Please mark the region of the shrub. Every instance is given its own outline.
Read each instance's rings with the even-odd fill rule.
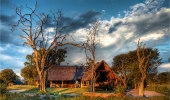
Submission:
[[[145,89],[151,91],[155,91],[159,93],[165,94],[165,95],[169,96],[170,92],[170,88],[167,87],[169,86],[163,85],[156,84],[156,85],[149,86]]]
[[[125,88],[124,87],[119,85],[119,86],[116,87],[114,93],[118,93],[125,94]]]
[[[7,92],[7,84],[3,82],[4,83],[0,83],[0,94],[6,94]]]

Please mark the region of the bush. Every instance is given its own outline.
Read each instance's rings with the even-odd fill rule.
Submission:
[[[125,94],[125,88],[124,87],[119,85],[119,86],[116,87],[114,93],[118,93]]]
[[[7,84],[5,83],[0,83],[0,94],[6,94],[7,92]]]
[[[170,92],[170,88],[168,86],[170,85],[166,86],[168,85],[163,85],[155,84],[157,85],[152,85],[147,87],[146,90],[152,91],[156,91],[156,92],[164,94],[168,96],[169,96]]]

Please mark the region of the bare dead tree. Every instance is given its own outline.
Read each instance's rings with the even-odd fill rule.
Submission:
[[[62,28],[59,24],[62,15],[60,9],[55,15],[53,12],[53,19],[55,23],[54,30],[56,30],[52,33],[48,32],[45,32],[46,30],[45,26],[49,18],[47,14],[43,13],[41,14],[37,14],[36,12],[37,4],[36,2],[34,9],[27,7],[30,11],[30,13],[24,13],[21,8],[16,8],[16,13],[19,17],[19,19],[17,25],[14,26],[16,27],[20,27],[20,30],[26,35],[21,35],[21,39],[22,38],[26,40],[24,43],[32,48],[35,55],[35,58],[34,58],[36,65],[36,67],[38,74],[40,82],[40,91],[46,92],[46,86],[47,74],[48,70],[51,66],[53,63],[54,59],[53,59],[55,55],[57,50],[63,46],[67,44],[75,45],[76,47],[76,44],[70,43],[65,43],[66,37],[68,35],[60,33],[66,28],[66,26],[62,26]]]
[[[149,57],[151,56],[151,51],[150,54],[146,55],[145,51],[146,53],[145,44],[144,45],[140,45],[143,43],[140,43],[140,38],[138,41],[137,51],[137,55],[139,64],[139,66],[138,66],[141,73],[141,78],[139,84],[139,96],[142,97],[144,96],[144,82],[146,78],[147,74],[147,70],[150,59]]]
[[[90,67],[89,67],[85,69],[89,71],[86,72],[90,72],[90,81],[89,92],[93,92],[95,91],[94,86],[97,76],[98,78],[99,76],[100,75],[95,72],[96,65],[97,66],[96,62],[95,49],[96,51],[97,40],[96,42],[97,29],[99,25],[99,24],[98,20],[94,25],[89,32],[87,36],[87,40],[83,43],[84,52],[85,50],[86,60],[87,62]]]

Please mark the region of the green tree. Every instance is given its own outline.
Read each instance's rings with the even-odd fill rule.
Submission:
[[[17,81],[19,77],[15,74],[17,73],[14,73],[12,69],[7,68],[7,69],[2,70],[0,73],[0,79],[4,81],[5,83],[9,85],[9,83],[13,83]]]
[[[113,59],[113,63],[112,70],[113,70],[119,75],[125,89],[126,87],[127,89],[127,84],[128,80],[127,73],[129,72],[128,67],[130,65],[127,65],[131,63],[129,63],[130,61],[128,60],[130,60],[128,56],[128,54],[122,54],[115,56]]]
[[[122,54],[118,55],[113,58],[112,68],[121,78],[122,76],[123,81],[126,81],[122,84],[124,84],[124,86],[126,86],[125,84],[128,84],[129,88],[130,87],[136,88],[135,89],[139,87],[139,84],[141,76],[141,72],[139,70],[138,64],[139,65],[137,54],[137,50],[133,50],[135,51],[131,51],[126,54]],[[149,55],[150,53],[149,61],[147,65],[146,73],[146,77],[145,82],[149,83],[149,82],[153,81],[151,82],[155,81],[155,77],[157,73],[157,68],[161,63],[161,58],[159,57],[159,53],[157,49],[147,48],[145,48],[145,55]],[[140,53],[141,54],[142,54],[141,50]]]
[[[7,85],[1,78],[0,80],[0,94],[4,94],[7,93],[8,89],[7,91]]]
[[[146,80],[148,75],[150,75],[147,73],[151,73],[156,72],[154,71],[158,69],[157,68],[161,63],[161,59],[159,58],[159,54],[158,52],[154,52],[150,51],[153,49],[150,50],[146,49],[145,44],[143,44],[139,41],[141,40],[139,39],[136,52],[137,56],[138,63],[138,67],[140,72],[141,78],[140,76],[139,87],[139,96],[143,97],[144,93],[144,83]]]
[[[26,56],[27,62],[24,63],[25,67],[21,69],[21,76],[27,81],[28,81],[29,86],[30,85],[34,85],[35,81],[35,79],[37,76],[38,75],[37,72],[34,59],[34,55],[32,54],[33,55],[28,55]]]
[[[161,59],[162,60],[159,56],[159,53],[157,49],[149,48],[145,48],[145,55],[149,55],[150,53],[149,61],[146,67],[147,67],[146,70],[146,77],[145,81],[148,83],[154,82],[155,81],[155,77],[157,74],[158,73],[157,68],[161,63]],[[137,50],[131,51],[127,54],[132,55],[129,57],[131,60],[130,59],[131,63],[129,67],[131,72],[130,71],[129,78],[130,76],[133,81],[133,84],[135,88],[139,88],[138,87],[139,84],[138,84],[140,80],[141,74],[138,67],[139,63],[137,59],[138,59],[137,56],[136,52],[138,51]],[[140,54],[142,54],[142,51],[140,51]]]
[[[166,83],[170,82],[170,78],[169,75],[170,77],[170,72],[163,72],[158,74],[156,80],[157,78],[157,81],[159,84]]]
[[[25,67],[21,69],[21,75],[27,82],[28,80],[28,84],[32,85],[35,84],[35,78],[36,78],[38,74],[36,68],[35,62],[34,59],[35,55],[33,52],[32,55],[29,54],[26,56],[27,62],[24,63]],[[51,54],[55,54],[56,55],[52,57],[55,57],[53,58],[53,62],[54,66],[56,63],[56,65],[60,65],[61,62],[65,61],[65,56],[66,58],[65,54],[68,52],[64,49],[57,49],[59,50],[55,53],[51,53]]]

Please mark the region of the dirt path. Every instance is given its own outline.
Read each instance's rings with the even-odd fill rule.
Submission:
[[[9,92],[14,93],[18,93],[26,91],[24,90],[26,89],[22,89],[18,90],[9,90]]]
[[[166,96],[160,93],[158,93],[154,91],[144,91],[144,96],[147,97],[160,96]],[[137,97],[138,95],[138,90],[132,90],[128,92],[127,91],[126,95],[131,96]]]

